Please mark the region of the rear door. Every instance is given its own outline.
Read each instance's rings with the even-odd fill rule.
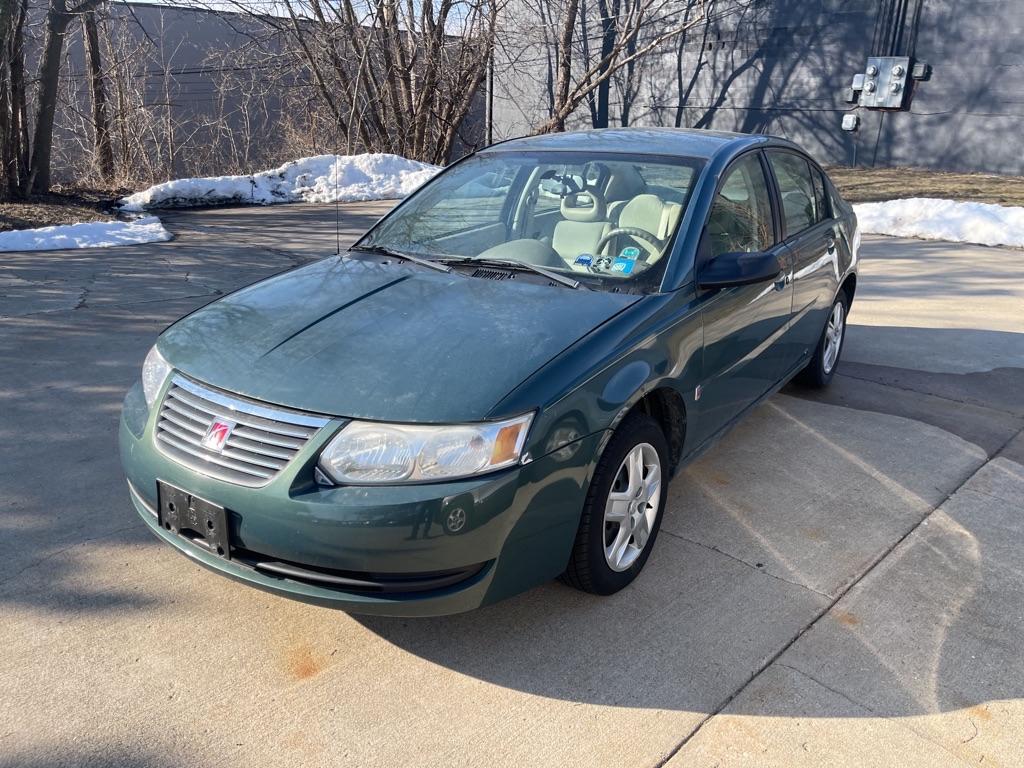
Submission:
[[[779,242],[771,201],[769,181],[760,151],[741,155],[724,173],[703,234],[697,270],[710,259],[726,254],[759,251],[776,251],[783,268],[777,278],[757,284],[712,290],[698,289],[698,299],[703,302],[702,312],[704,331],[704,372],[699,403],[698,432],[702,441],[716,433],[745,408],[774,386],[783,373],[783,362],[778,342],[789,322],[792,302],[790,285],[787,280],[789,254],[786,247]]]
[[[785,242],[792,252],[793,263],[792,320],[791,328],[782,341],[780,352],[788,369],[794,369],[807,359],[816,347],[837,289],[840,271],[837,244],[837,222],[833,215],[821,170],[802,155],[789,150],[770,149],[767,155],[777,188]]]

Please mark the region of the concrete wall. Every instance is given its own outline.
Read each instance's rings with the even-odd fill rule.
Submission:
[[[712,20],[695,27],[646,62],[636,77],[636,96],[630,105],[630,123],[712,128],[783,135],[800,142],[825,163],[909,166],[1024,174],[1024,0],[824,0],[720,0],[712,5]],[[538,17],[544,0],[520,0],[510,17],[515,29],[527,39],[496,67],[494,135],[499,138],[526,133],[548,115],[550,70],[553,65],[552,24]],[[891,51],[932,64],[931,80],[915,84],[909,111],[892,112],[858,109],[844,101],[843,93],[855,73],[864,71],[868,55]],[[862,118],[859,130],[851,135],[840,130],[841,117],[852,108]],[[574,127],[591,126],[590,112],[584,105],[574,116]],[[621,88],[613,98],[611,123],[616,125],[623,106]],[[900,16],[904,19],[900,39],[889,39]]]

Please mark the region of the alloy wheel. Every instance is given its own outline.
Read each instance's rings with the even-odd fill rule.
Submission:
[[[630,568],[640,556],[647,544],[659,510],[662,480],[661,464],[658,452],[650,443],[639,443],[627,454],[616,473],[606,504],[604,515],[604,551],[607,564],[614,571],[621,572]]]
[[[826,336],[823,351],[822,367],[826,375],[830,373],[835,365],[838,358],[843,338],[845,317],[844,303],[837,301],[834,306],[826,330]]]

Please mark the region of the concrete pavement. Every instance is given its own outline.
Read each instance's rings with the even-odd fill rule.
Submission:
[[[163,217],[177,237],[172,243],[95,251],[4,256],[0,278],[0,646],[0,766],[472,766],[955,765],[1024,765],[1024,563],[1024,346],[1024,259],[1015,251],[868,237],[844,360],[831,390],[819,395],[791,386],[768,402],[672,484],[663,533],[640,581],[605,600],[553,584],[471,614],[428,620],[361,619],[276,598],[203,572],[152,538],[131,511],[116,459],[116,419],[120,402],[156,333],[171,320],[220,294],[334,248],[334,209],[295,206],[180,212]],[[374,203],[343,206],[343,238],[350,239],[388,207]]]

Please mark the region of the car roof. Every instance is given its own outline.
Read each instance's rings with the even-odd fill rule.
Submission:
[[[544,150],[555,151],[579,151],[683,156],[710,159],[723,153],[731,155],[752,145],[775,145],[798,149],[792,142],[777,137],[697,129],[671,128],[610,128],[561,133],[555,133],[512,139],[498,143],[480,151],[485,152]]]

